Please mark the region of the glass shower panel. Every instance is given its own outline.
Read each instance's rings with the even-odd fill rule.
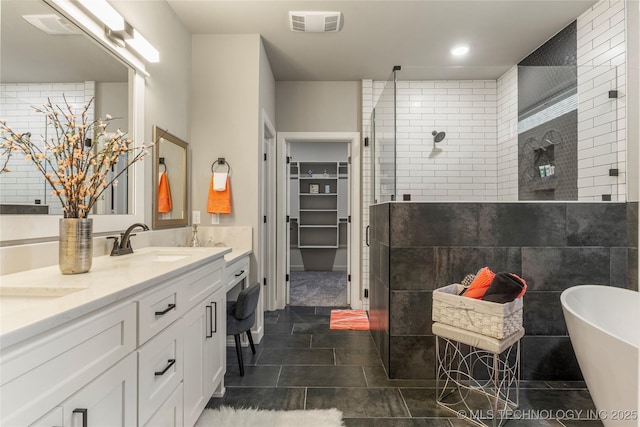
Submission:
[[[373,109],[372,118],[372,167],[373,203],[377,203],[395,200],[396,188],[396,88],[395,84],[396,72],[394,71],[387,80],[378,86],[374,85],[374,98],[379,93],[377,100]]]
[[[617,97],[619,69],[614,66],[524,66],[518,67],[518,200],[625,201],[625,145],[618,129],[618,121],[624,112]]]

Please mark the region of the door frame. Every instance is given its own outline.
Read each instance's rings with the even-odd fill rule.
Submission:
[[[263,109],[261,126],[262,134],[261,148],[263,159],[261,163],[260,207],[259,228],[260,255],[257,279],[261,284],[266,279],[267,287],[260,293],[259,312],[263,313],[265,309],[269,309],[272,305],[270,289],[273,289],[278,281],[276,274],[276,245],[277,241],[276,228],[277,221],[276,208],[277,183],[276,166],[276,130]],[[262,219],[267,217],[267,223]]]
[[[286,148],[289,143],[343,142],[350,145],[349,190],[349,208],[348,215],[352,218],[349,229],[350,245],[348,255],[348,269],[351,275],[351,280],[347,284],[352,309],[361,309],[363,303],[361,279],[361,259],[360,252],[361,240],[360,236],[361,214],[361,159],[360,132],[277,132],[277,163],[276,168],[278,189],[288,189],[287,152]],[[277,228],[276,247],[277,259],[276,286],[269,288],[269,310],[281,309],[285,307],[287,286],[286,279],[287,261],[289,246],[286,236],[289,225],[286,221],[289,207],[289,197],[288,190],[277,192]]]

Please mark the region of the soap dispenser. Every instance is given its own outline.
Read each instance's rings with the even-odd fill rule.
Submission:
[[[192,234],[191,247],[200,247],[200,244],[197,233],[198,232],[197,227],[198,226],[194,224],[192,227]]]

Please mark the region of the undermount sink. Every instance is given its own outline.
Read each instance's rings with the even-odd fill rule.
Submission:
[[[87,289],[86,288],[58,287],[0,287],[0,298],[53,298],[57,298]]]
[[[25,309],[35,307],[44,302],[49,301],[84,290],[86,288],[78,288],[64,287],[60,288],[52,287],[6,287],[2,286],[0,289],[0,309],[4,314],[9,313],[18,312]]]
[[[152,257],[152,261],[157,262],[173,262],[181,260],[189,257],[189,255],[175,254],[154,254]]]

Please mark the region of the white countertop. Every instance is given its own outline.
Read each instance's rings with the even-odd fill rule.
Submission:
[[[252,253],[252,249],[232,249],[232,251],[224,255],[225,262],[227,267],[233,264],[243,258],[243,257]]]
[[[90,272],[76,275],[62,275],[57,265],[0,276],[0,348],[5,348],[69,321],[145,290],[165,280],[220,258],[224,256],[227,265],[239,260],[243,256],[249,254],[251,250],[233,250],[227,247],[147,247],[130,254],[116,257],[104,256],[94,258]]]

